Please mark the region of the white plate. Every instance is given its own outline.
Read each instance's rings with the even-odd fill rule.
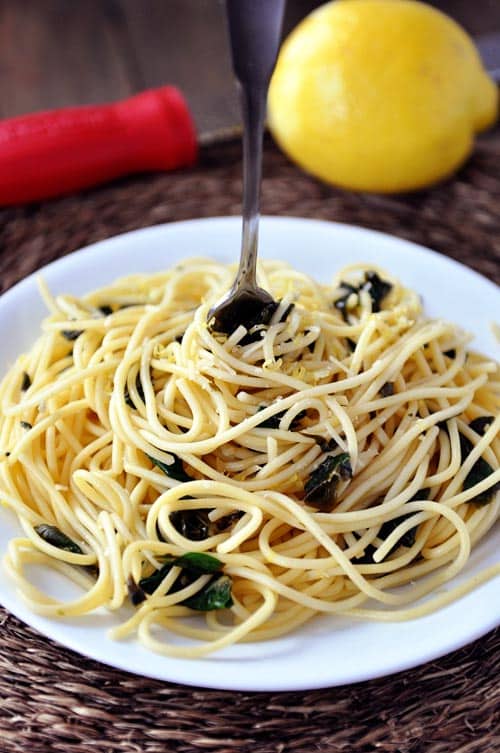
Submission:
[[[107,628],[114,624],[118,617],[102,613],[71,621],[51,620],[32,614],[21,601],[8,577],[0,581],[0,602],[28,624],[67,647],[112,666],[149,677],[214,688],[261,691],[307,689],[357,682],[410,668],[454,650],[486,633],[500,623],[500,578],[495,579],[434,614],[407,623],[369,623],[340,618],[320,618],[287,637],[269,642],[234,646],[213,657],[194,661],[153,656],[134,641],[114,642],[107,638]],[[476,273],[436,253],[403,240],[351,226],[293,218],[263,218],[261,229],[261,256],[288,260],[297,268],[327,281],[340,266],[359,261],[382,265],[423,295],[426,313],[455,321],[476,334],[475,347],[495,357],[497,349],[489,324],[500,317],[500,299],[497,287]],[[66,257],[47,266],[42,272],[52,291],[82,294],[130,272],[151,272],[167,267],[187,256],[209,255],[223,261],[234,261],[239,248],[240,218],[216,218],[158,226],[112,238]],[[20,352],[28,348],[38,333],[38,323],[45,314],[33,277],[29,277],[0,298],[0,328],[10,335],[3,340],[0,364],[2,374]],[[464,577],[498,561],[500,538],[497,527],[473,553]],[[5,551],[8,540],[19,531],[11,513],[0,511],[0,553]]]

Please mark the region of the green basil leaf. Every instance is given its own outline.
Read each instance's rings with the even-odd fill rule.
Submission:
[[[151,462],[168,476],[181,482],[186,482],[194,480],[190,475],[185,472],[182,461],[178,456],[172,453],[168,453],[173,457],[173,463],[168,465],[162,461],[151,456],[146,453]]]
[[[136,378],[136,388],[139,396],[143,403],[145,402],[145,397],[141,379],[138,371]],[[126,385],[124,395],[124,399],[127,405],[132,408],[136,410],[136,406],[132,399],[127,386]]]
[[[383,523],[378,532],[378,538],[384,540],[403,522],[414,515],[416,513],[407,513]],[[409,548],[415,544],[418,526],[414,526],[405,533],[386,555],[388,557],[401,546]],[[353,564],[375,564],[373,558],[376,548],[371,544],[366,547],[364,554],[359,557],[353,559]],[[408,502],[420,500],[428,500],[430,492],[430,489],[420,489]]]
[[[99,312],[104,316],[108,316],[112,314],[113,312],[113,308],[109,305],[105,304],[98,306],[98,308]]]
[[[381,279],[377,273],[373,271],[369,271],[365,273],[365,282],[360,286],[360,290],[364,290],[368,292],[372,301],[372,308],[373,312],[379,312],[383,299],[389,294],[392,289],[392,284]]]
[[[175,559],[174,565],[189,569],[192,573],[207,574],[221,572],[223,567],[223,563],[215,557],[205,553],[189,552]]]
[[[218,609],[229,608],[233,603],[231,592],[232,586],[232,581],[230,577],[226,575],[222,576],[211,581],[202,589],[197,593],[183,601],[183,604],[191,609],[199,611],[210,611]]]
[[[174,565],[175,561],[175,557],[165,557],[166,563],[158,570],[154,571],[151,575],[141,579],[138,585],[146,594],[151,594],[155,591]]]
[[[212,534],[212,524],[208,516],[211,508],[203,508],[201,509],[195,509],[179,510],[175,511],[170,514],[170,521],[175,529],[185,538],[195,541],[200,541],[205,539]]]
[[[331,452],[338,448],[338,444],[336,440],[332,438],[326,438],[318,437],[316,441],[324,453]]]
[[[271,416],[259,424],[254,428],[260,428],[279,429],[281,420],[287,411],[285,410]],[[296,415],[291,422],[289,428],[292,431],[297,429],[301,422],[307,416],[307,411],[303,410]],[[263,405],[258,407],[258,411],[264,410],[267,406]]]
[[[223,567],[223,563],[215,557],[205,553],[189,552],[176,558],[169,555],[163,558],[164,562],[161,568],[155,571],[150,575],[140,580],[138,586],[145,594],[152,594],[158,587],[166,576],[174,566],[182,568],[183,572],[183,576],[180,583],[175,582],[171,590],[173,592],[197,579],[200,575],[209,574],[220,573]],[[187,574],[187,578],[183,577]]]
[[[495,472],[488,462],[484,458],[479,457],[470,470],[465,479],[463,485],[463,490],[468,490],[486,479]],[[497,493],[500,489],[500,482],[498,482],[487,489],[481,492],[468,501],[480,505],[488,504],[493,501]],[[473,449],[473,445],[470,440],[460,433],[459,435],[460,439],[461,455],[463,463]]]
[[[25,391],[28,390],[31,385],[31,379],[28,373],[24,371],[22,373],[21,391]]]
[[[489,427],[494,421],[494,416],[489,415],[485,415],[476,418],[469,423],[469,427],[479,435],[483,435]]]
[[[367,291],[372,301],[372,308],[373,312],[379,312],[381,309],[381,304],[383,300],[389,293],[392,289],[392,284],[380,278],[378,274],[374,271],[365,271],[364,281],[357,287],[343,281],[340,284],[340,289],[345,293],[334,302],[335,307],[341,313],[345,322],[349,324],[349,312],[347,308],[347,303],[351,295],[354,294],[358,296],[361,291]]]
[[[336,456],[329,456],[325,458],[319,466],[314,469],[305,485],[305,493],[304,500],[311,505],[325,511],[331,510],[335,502],[336,496],[336,490],[339,480],[352,477],[352,469],[350,463],[350,459],[348,453],[342,453]]]
[[[359,289],[346,282],[342,281],[341,280],[340,287],[341,290],[345,291],[343,295],[337,299],[334,303],[335,308],[340,312],[345,323],[349,323],[347,306],[347,302],[352,294],[358,295]]]
[[[394,382],[387,382],[383,385],[382,386],[379,391],[382,397],[388,397],[393,395],[394,393],[394,386],[395,388]]]
[[[60,333],[65,339],[69,341],[73,341],[77,339],[83,332],[83,330],[61,330]]]
[[[137,584],[132,575],[129,575],[127,579],[127,589],[129,598],[133,606],[138,606],[147,599],[146,594],[140,585]]]
[[[35,527],[36,533],[46,542],[59,549],[78,554],[84,554],[83,550],[77,544],[58,528],[55,526],[47,524],[42,524]]]
[[[378,535],[380,539],[384,540],[403,522],[414,515],[416,513],[408,513],[385,522],[381,527]],[[418,526],[415,526],[410,529],[402,536],[394,547],[388,552],[388,556],[399,546],[403,546],[410,549],[415,543]],[[429,498],[430,490],[426,488],[418,491],[408,502],[411,502],[421,500],[426,500]]]

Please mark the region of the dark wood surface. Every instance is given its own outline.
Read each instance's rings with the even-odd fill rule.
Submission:
[[[37,110],[118,99],[145,88],[169,83],[178,85],[185,93],[198,126],[203,133],[239,122],[238,107],[229,62],[222,0],[0,0],[0,117],[9,117]],[[436,0],[433,4],[450,14],[474,35],[500,30],[500,0]],[[288,0],[285,33],[318,4],[320,0]]]

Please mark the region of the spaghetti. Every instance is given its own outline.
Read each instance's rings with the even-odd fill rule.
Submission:
[[[206,320],[209,308],[232,283],[233,267],[195,258],[161,274],[126,277],[81,299],[42,292],[51,313],[35,346],[11,368],[0,387],[0,500],[17,515],[25,536],[11,540],[4,563],[30,607],[43,615],[69,617],[130,604],[129,617],[112,631],[117,640],[134,633],[150,650],[174,656],[198,657],[240,641],[271,639],[286,634],[322,612],[379,620],[406,620],[431,612],[500,572],[498,565],[447,591],[441,588],[465,567],[471,549],[497,521],[499,509],[500,460],[499,371],[496,363],[469,350],[469,336],[448,322],[424,319],[418,296],[380,270],[349,266],[329,285],[322,285],[282,263],[263,263],[259,283],[279,301],[268,320],[224,334],[212,331]],[[80,584],[80,597],[65,603],[44,593],[27,577],[29,565],[47,565]]]

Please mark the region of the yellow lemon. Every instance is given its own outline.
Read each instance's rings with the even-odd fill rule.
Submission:
[[[492,124],[496,118],[498,98],[496,86],[484,70],[472,39],[452,19],[426,4],[412,0],[338,0],[320,7],[299,24],[285,42],[280,52],[269,90],[269,125],[278,143],[303,168],[326,181],[356,190],[386,192],[413,190],[429,185],[449,175],[464,161],[472,149],[475,133]]]

